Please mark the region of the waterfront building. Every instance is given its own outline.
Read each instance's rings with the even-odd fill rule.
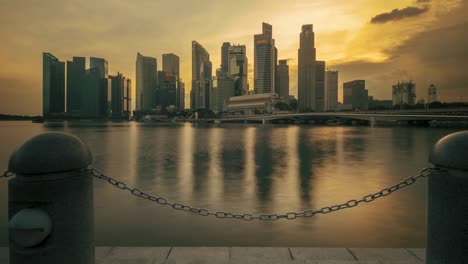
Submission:
[[[262,34],[258,34],[254,36],[254,91],[256,94],[269,93],[275,93],[275,80],[277,51],[275,47],[275,41],[272,37],[272,26],[266,23],[262,23]]]
[[[165,72],[169,72],[171,76],[175,76],[178,78],[179,78],[180,66],[180,57],[172,53],[169,54],[163,54],[162,57],[163,65],[163,69],[161,69]]]
[[[277,80],[278,88],[277,90],[278,96],[284,100],[289,101],[289,71],[288,60],[279,60],[277,75]]]
[[[368,91],[365,87],[365,80],[352,80],[354,81],[347,82],[343,84],[343,106],[349,107],[349,104],[353,110],[367,110],[368,104]]]
[[[197,109],[204,108],[209,109],[210,102],[209,98],[211,91],[212,80],[211,69],[212,68],[209,56],[209,54],[204,47],[197,42],[192,40],[192,84],[190,96],[191,98],[191,109],[195,110]]]
[[[221,48],[221,69],[224,73],[228,73],[229,63],[229,50],[231,46],[229,42],[224,42]]]
[[[181,78],[179,78],[179,87],[177,97],[178,102],[176,102],[176,106],[178,106],[180,111],[184,110],[185,108],[185,83],[183,82]]]
[[[150,112],[156,105],[156,99],[155,92],[157,85],[157,62],[156,58],[143,56],[143,55],[137,52],[136,67],[136,111],[141,112]]]
[[[99,72],[99,75],[101,79],[108,78],[108,61],[102,58],[90,57],[90,68],[97,68]]]
[[[165,112],[168,107],[176,107],[177,96],[178,84],[178,80],[177,75],[173,75],[169,72],[162,71],[158,71],[158,85],[156,91],[156,105],[155,109],[159,112]]]
[[[274,105],[281,100],[280,99],[277,94],[266,93],[262,94],[252,94],[240,96],[230,97],[225,103],[224,109],[230,114],[235,114],[250,115],[266,113],[272,113],[274,110]]]
[[[337,105],[338,99],[338,71],[327,70],[325,74],[325,99],[324,110],[327,111],[337,111],[338,109],[338,103]]]
[[[437,88],[434,84],[431,84],[428,88],[427,103],[429,104],[438,101],[438,97]]]
[[[416,86],[412,81],[406,82],[408,81],[402,81],[404,82],[399,82],[396,84],[392,86],[392,95],[393,105],[399,105],[402,109],[404,105],[413,105],[415,104],[416,94]]]
[[[248,62],[246,54],[246,45],[234,45],[229,47],[228,52],[228,76],[234,80],[235,84],[235,96],[243,95],[247,93],[249,89],[248,84]]]
[[[325,102],[325,61],[316,61],[316,76],[315,74],[316,79],[315,96],[316,101],[314,110],[320,112],[324,111],[325,107],[324,108]]]
[[[219,68],[216,72],[216,86],[217,90],[215,94],[214,92],[213,94],[218,97],[212,101],[216,103],[214,105],[215,107],[211,109],[214,111],[216,110],[219,111],[224,111],[224,103],[231,97],[235,96],[235,82],[228,74],[224,72],[220,69]]]
[[[130,109],[131,103],[131,80],[127,78],[120,73],[115,76],[110,76],[111,84],[111,117],[114,119],[121,119],[128,120],[130,116],[131,108]]]
[[[48,117],[65,113],[65,63],[59,60],[53,55],[49,53],[44,52],[43,55],[43,117]]]
[[[106,79],[101,78],[101,71],[98,67],[94,67],[86,70],[83,86],[81,100],[81,104],[80,117],[85,118],[100,118],[103,113],[103,109],[108,105],[104,105],[104,98],[107,102],[107,93],[106,86],[104,82]]]
[[[314,38],[313,25],[309,24],[309,25],[302,25],[302,31],[300,34],[300,47],[298,51],[298,105],[300,111],[316,111],[316,50],[314,44]]]
[[[66,106],[66,111],[69,116],[80,116],[81,98],[86,68],[86,57],[73,57],[73,61],[67,61],[67,81],[66,79],[67,86],[67,90],[66,99],[67,97]]]

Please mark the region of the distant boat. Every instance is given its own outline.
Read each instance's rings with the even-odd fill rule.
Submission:
[[[327,120],[326,123],[328,125],[338,125],[341,123],[337,120]]]
[[[44,123],[44,119],[41,117],[37,117],[39,118],[34,118],[32,119],[32,123]]]

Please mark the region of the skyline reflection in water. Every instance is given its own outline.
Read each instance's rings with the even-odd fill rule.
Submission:
[[[94,157],[93,166],[109,176],[152,194],[164,197],[172,201],[217,211],[259,214],[284,213],[314,209],[345,202],[380,190],[415,174],[428,164],[427,159],[430,148],[438,139],[456,130],[401,127],[336,127],[224,124],[216,126],[196,126],[191,124],[169,125],[154,125],[131,123],[108,123],[98,126],[65,125],[65,127],[51,128],[26,122],[0,122],[0,169],[4,171],[12,151],[30,137],[46,131],[64,131],[76,135],[89,145]],[[335,247],[425,247],[427,181],[421,181],[390,196],[355,208],[293,221],[283,220],[273,222],[243,221],[198,216],[164,207],[139,199],[96,179],[95,184],[96,245],[135,246],[296,246]],[[7,245],[7,181],[0,181],[0,245]]]

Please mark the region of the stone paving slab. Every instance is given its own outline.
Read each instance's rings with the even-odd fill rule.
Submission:
[[[225,264],[247,264],[251,263],[260,264],[264,263],[273,264],[281,263],[302,264],[421,264],[425,263],[425,249],[417,248],[310,248],[295,247],[293,248],[281,247],[274,248],[272,247],[96,247],[96,264],[206,264],[216,263]],[[7,247],[0,247],[0,264],[9,263],[9,252]]]

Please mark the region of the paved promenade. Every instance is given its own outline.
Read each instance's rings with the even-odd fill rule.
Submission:
[[[98,247],[96,250],[96,264],[219,264],[277,264],[281,263],[320,264],[419,264],[425,263],[425,249],[402,248],[292,248],[250,247]],[[0,263],[8,263],[8,248],[0,248]]]

